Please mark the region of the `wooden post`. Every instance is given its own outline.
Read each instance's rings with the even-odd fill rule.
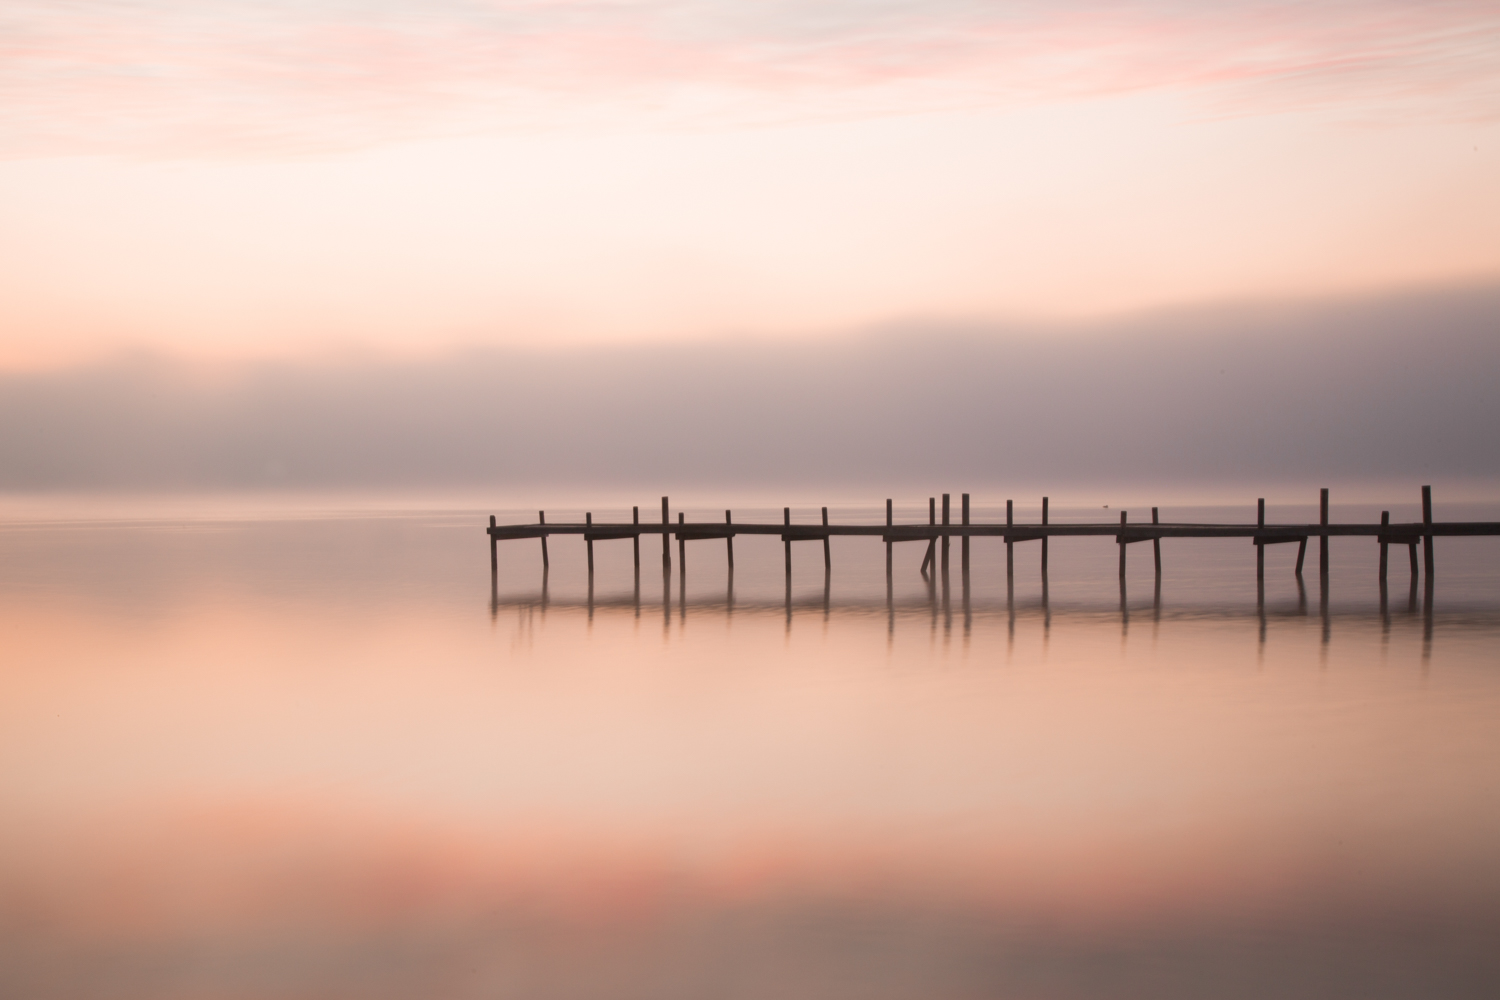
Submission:
[[[1048,567],[1048,536],[1044,534],[1041,540],[1041,570],[1044,577],[1046,576]],[[1048,524],[1049,510],[1049,497],[1042,497],[1042,525]]]
[[[785,572],[789,587],[790,583],[792,569],[791,552],[791,541],[784,542],[785,556]],[[784,510],[784,526],[790,527],[790,511],[788,506]]]
[[[1161,557],[1160,538],[1157,537],[1153,539],[1153,546],[1155,562],[1155,576],[1159,582],[1161,575]],[[1152,524],[1159,524],[1159,509],[1156,507],[1152,507]]]
[[[1417,543],[1413,542],[1408,544],[1411,580],[1413,589],[1419,577],[1419,567],[1417,553]]]
[[[1424,537],[1424,568],[1429,585],[1434,575],[1434,536],[1428,532]],[[1432,520],[1432,510],[1431,489],[1430,485],[1423,485],[1422,492],[1423,522],[1425,527],[1431,528]]]
[[[950,552],[950,538],[945,530],[942,535],[941,549],[942,559],[942,571],[946,579],[949,570]],[[950,523],[950,495],[945,493],[942,497],[942,523],[946,528]]]
[[[1326,579],[1329,573],[1329,536],[1323,533],[1320,537],[1319,551],[1320,565],[1320,578]],[[1320,490],[1320,524],[1326,526],[1329,522],[1329,491],[1326,487]]]
[[[497,577],[498,569],[497,543],[495,538],[492,533],[489,539],[490,547],[492,578]],[[496,517],[493,515],[489,515],[489,526],[492,530],[496,525]]]
[[[548,569],[550,565],[547,541],[545,534],[541,538],[541,547],[543,558],[544,569]],[[539,524],[545,525],[545,516],[544,511],[539,511]]]
[[[1299,540],[1299,546],[1297,558],[1294,570],[1294,576],[1300,579],[1302,575],[1307,544],[1306,537]]]
[[[936,537],[930,540],[919,571],[921,574],[925,575],[929,566],[934,562],[935,555]],[[936,498],[929,497],[929,525],[936,525]]]
[[[1124,528],[1127,522],[1127,512],[1123,509],[1120,513],[1120,519],[1121,533],[1119,537],[1119,579],[1123,582],[1126,576],[1127,544],[1124,533]]]
[[[962,537],[961,544],[961,571],[966,577],[970,570],[970,538],[966,532]],[[961,523],[966,526],[970,524],[970,495],[964,492],[961,496]]]
[[[734,567],[733,535],[726,536],[727,552],[728,568],[732,571]],[[730,510],[726,510],[726,524],[732,524],[732,515]]]
[[[886,572],[889,584],[893,573],[893,544],[889,539],[889,530],[893,525],[893,502],[889,497],[886,501],[886,524],[888,529],[886,547]]]
[[[1006,555],[1007,581],[1013,580],[1014,572],[1013,547],[1014,543],[1011,536],[1007,533],[1006,540]],[[1008,527],[1013,525],[1013,501],[1007,498],[1006,505],[1006,523]]]
[[[661,499],[662,519],[663,565],[664,571],[669,571],[671,567],[670,552],[670,539],[668,531],[670,523],[668,497],[664,496]]]
[[[633,537],[633,544],[634,566],[638,576],[640,564],[640,538],[638,530]],[[639,506],[633,506],[633,524],[639,525]]]
[[[1265,547],[1263,538],[1257,538],[1256,542],[1257,556],[1257,581],[1264,581],[1264,563]],[[1265,498],[1258,498],[1258,513],[1257,526],[1261,528],[1265,527]]]
[[[1379,540],[1379,569],[1378,578],[1380,583],[1383,588],[1387,582],[1388,560],[1388,535],[1382,535]],[[1381,527],[1388,527],[1390,520],[1390,511],[1382,511],[1381,518]]]
[[[685,581],[685,539],[683,538],[682,529],[685,519],[685,514],[679,511],[678,520],[679,529],[677,535],[679,546],[679,578]]]
[[[831,573],[831,557],[830,540],[826,535],[823,540],[823,544],[825,559],[825,574]],[[821,508],[822,514],[822,524],[826,527],[828,524],[828,508],[825,506]]]
[[[592,577],[594,570],[594,564],[593,543],[592,539],[586,538],[587,560],[588,573]],[[591,512],[586,512],[586,526],[592,526],[592,517]]]

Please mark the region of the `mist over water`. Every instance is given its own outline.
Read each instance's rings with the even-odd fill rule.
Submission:
[[[1500,372],[1500,290],[1486,287],[1278,306],[1205,307],[1062,329],[918,322],[822,340],[743,340],[526,352],[485,349],[419,360],[352,359],[200,366],[149,355],[57,371],[0,374],[0,490],[437,489],[488,484],[518,502],[547,490],[670,493],[732,489],[739,497],[785,490],[851,499],[937,483],[1029,495],[1092,487],[1146,487],[1160,503],[1185,495],[1246,498],[1330,485],[1393,488],[1442,479],[1468,496],[1494,495],[1500,471],[1500,403],[1492,389]]]
[[[1295,546],[1272,547],[1262,607],[1248,541],[1167,540],[1159,594],[1149,545],[1132,546],[1123,595],[1110,538],[1054,539],[1044,596],[1036,543],[1017,543],[1012,595],[1001,541],[974,540],[966,586],[955,542],[947,577],[918,575],[923,543],[898,544],[889,596],[879,539],[834,538],[826,577],[819,543],[795,543],[789,593],[777,536],[737,538],[732,579],[722,541],[690,541],[663,578],[659,538],[644,539],[638,588],[629,541],[597,542],[591,582],[579,537],[553,536],[545,576],[536,540],[502,542],[492,582],[484,523],[534,520],[534,511],[447,507],[345,511],[248,500],[215,516],[191,516],[191,504],[123,517],[9,517],[0,529],[0,621],[8,652],[0,672],[0,980],[13,995],[88,997],[909,997],[1492,996],[1500,978],[1491,943],[1500,929],[1495,711],[1500,707],[1500,539],[1439,539],[1434,594],[1410,593],[1400,546],[1382,604],[1372,539],[1334,539],[1326,601],[1311,553],[1302,588],[1290,570]],[[591,494],[552,494],[548,520],[628,519],[628,508],[593,508]],[[781,520],[727,492],[717,508],[686,508],[689,520]],[[1247,509],[1174,506],[1166,498],[1163,520],[1247,521]],[[1444,520],[1500,519],[1494,504],[1445,503]],[[875,504],[833,507],[834,523],[882,522]],[[975,521],[1003,520],[1003,496],[975,495]],[[1112,519],[1117,512],[1060,506],[1053,521]],[[898,500],[897,521],[926,521],[925,496]],[[1333,521],[1366,520],[1376,508],[1336,504]],[[1270,521],[1314,520],[1313,508],[1285,506]]]

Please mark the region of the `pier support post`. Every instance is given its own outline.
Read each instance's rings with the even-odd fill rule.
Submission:
[[[1008,585],[1013,587],[1014,571],[1014,542],[1011,535],[1006,534],[1006,564]],[[1006,505],[1006,523],[1008,528],[1013,525],[1013,501],[1007,498]]]
[[[1048,550],[1049,538],[1045,533],[1041,539],[1041,573],[1045,580],[1048,570]],[[1042,497],[1042,508],[1041,523],[1046,526],[1049,522],[1049,497]]]
[[[890,539],[889,529],[893,527],[893,501],[887,497],[886,504],[886,524],[887,528],[886,555],[886,573],[889,590],[893,574],[893,543]]]
[[[961,571],[966,581],[970,570],[970,539],[966,532],[961,538]],[[967,527],[970,523],[970,495],[964,492],[961,496],[961,524]]]
[[[936,536],[930,540],[919,571],[925,578],[928,568],[935,562],[936,542]],[[936,497],[929,497],[929,525],[936,525]]]
[[[1294,576],[1300,580],[1303,574],[1303,569],[1305,556],[1307,545],[1307,541],[1305,537],[1300,539],[1297,558],[1294,570]]]
[[[790,584],[792,570],[791,549],[791,543],[789,540],[784,542],[785,558],[785,574],[789,588]],[[790,511],[788,506],[784,510],[784,526],[790,527]]]
[[[941,547],[942,563],[942,572],[946,580],[949,571],[950,559],[950,538],[945,529],[942,535]],[[942,523],[945,528],[950,524],[950,494],[942,494]]]
[[[546,536],[542,535],[540,540],[543,559],[544,570],[550,567],[548,548]],[[544,511],[539,511],[539,524],[545,525],[545,515]]]
[[[670,525],[668,497],[664,496],[661,499],[662,520],[663,566],[664,572],[669,572],[671,568],[669,527]]]
[[[496,579],[498,572],[498,563],[497,542],[493,534],[489,536],[491,563],[492,580]],[[496,525],[496,517],[493,515],[489,515],[489,526],[492,530]]]
[[[1153,539],[1153,547],[1155,567],[1155,576],[1159,584],[1162,572],[1160,538],[1157,537]],[[1152,524],[1159,524],[1159,508],[1153,506],[1152,511]]]
[[[1423,538],[1424,556],[1424,568],[1429,585],[1434,575],[1434,536],[1430,533],[1426,533]],[[1422,490],[1422,498],[1423,520],[1424,527],[1430,529],[1432,521],[1431,485],[1423,485]]]
[[[1127,555],[1127,542],[1124,533],[1124,528],[1127,523],[1127,511],[1121,510],[1120,518],[1121,533],[1119,537],[1119,564],[1118,571],[1119,578],[1123,585],[1126,577]]]
[[[1265,547],[1263,538],[1257,538],[1256,542],[1257,556],[1257,582],[1264,582],[1264,563]],[[1264,528],[1265,524],[1265,498],[1259,498],[1257,504],[1258,509],[1257,522],[1257,527]]]
[[[1387,584],[1389,539],[1385,534],[1379,537],[1379,565],[1378,578],[1382,591]],[[1390,511],[1381,511],[1381,524],[1383,528],[1389,527],[1390,519]]]
[[[1327,534],[1320,534],[1319,539],[1319,564],[1320,579],[1327,579],[1329,572],[1329,538]],[[1329,522],[1329,491],[1326,487],[1320,490],[1320,525],[1326,526]]]
[[[590,578],[592,578],[594,571],[594,544],[592,539],[586,537],[587,561],[587,567]],[[586,526],[592,527],[592,517],[591,512],[586,512]]]
[[[734,568],[733,535],[726,536],[728,570],[732,572]],[[726,524],[732,524],[732,514],[730,510],[725,510]]]
[[[639,575],[640,561],[640,536],[638,530],[633,537],[633,547],[634,567],[637,579]],[[632,523],[639,526],[639,506],[633,506],[632,511]]]
[[[829,538],[825,535],[823,539],[823,545],[825,560],[825,575],[831,572],[831,551]],[[828,508],[825,506],[821,508],[822,522],[823,526],[828,527]]]
[[[677,538],[679,547],[679,577],[685,581],[685,540],[683,536],[682,530],[685,520],[685,514],[679,511],[678,520],[679,529],[677,534]]]

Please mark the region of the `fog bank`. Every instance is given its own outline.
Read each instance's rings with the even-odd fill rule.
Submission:
[[[171,358],[136,357],[59,371],[0,374],[0,488],[17,491],[67,489],[424,488],[446,486],[773,487],[783,485],[883,486],[1109,482],[1236,483],[1484,479],[1500,477],[1500,285],[1370,300],[1187,311],[1060,331],[913,323],[816,341],[738,341],[548,352],[472,351],[419,362],[370,360],[264,363],[211,373]]]

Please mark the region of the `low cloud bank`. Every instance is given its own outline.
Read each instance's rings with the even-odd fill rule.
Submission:
[[[916,324],[812,343],[754,341],[542,352],[474,351],[421,362],[362,361],[260,364],[211,375],[170,359],[134,358],[62,371],[0,374],[0,490],[96,489],[397,488],[480,485],[758,488],[771,486],[1127,482],[1194,483],[1500,479],[1500,286],[1385,298],[1292,306],[1221,308],[1137,318],[1066,332]]]

